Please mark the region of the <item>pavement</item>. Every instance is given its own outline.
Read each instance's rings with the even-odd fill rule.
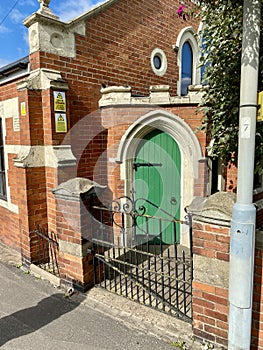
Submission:
[[[53,286],[46,280],[35,276],[21,268],[21,261],[20,254],[0,243],[0,290],[1,294],[0,307],[0,349],[8,349],[29,350],[39,348],[40,343],[45,344],[45,349],[111,350],[147,349],[151,350],[160,349],[164,350],[180,348],[186,350],[191,349],[195,350],[207,348],[193,339],[191,325],[168,315],[107,291],[101,288],[95,287],[85,293],[76,292],[68,298],[65,291]]]

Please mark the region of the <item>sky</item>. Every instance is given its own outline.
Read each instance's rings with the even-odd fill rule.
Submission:
[[[0,0],[0,67],[4,66],[28,55],[28,29],[23,24],[23,20],[39,9],[40,5],[38,0]],[[61,21],[68,21],[83,13],[102,1],[96,0],[51,0],[49,6],[55,15],[59,16]]]

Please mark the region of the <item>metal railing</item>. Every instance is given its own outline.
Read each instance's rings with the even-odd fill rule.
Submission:
[[[191,236],[191,217],[187,213],[187,220],[183,221],[173,219],[147,215],[147,212],[139,213],[135,209],[134,205],[126,199],[119,201],[124,203],[125,210],[114,201],[114,206],[104,207],[92,206],[95,213],[92,227],[93,243],[92,251],[93,255],[95,284],[108,290],[146,305],[168,313],[186,321],[191,321],[192,315],[192,256],[191,247],[187,248],[178,243],[178,224],[187,224]],[[153,234],[154,227],[158,227]],[[191,245],[191,237],[189,240]]]
[[[31,240],[34,251],[33,257],[33,261],[37,266],[54,275],[59,277],[58,254],[59,248],[57,236],[53,231],[49,232],[46,228],[39,228],[33,231],[31,236]]]

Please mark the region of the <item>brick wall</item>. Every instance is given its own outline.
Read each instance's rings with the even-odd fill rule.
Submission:
[[[7,182],[8,196],[11,199],[7,201],[1,199],[0,214],[1,219],[0,226],[0,241],[10,246],[19,251],[21,250],[21,246],[23,243],[20,232],[21,224],[18,206],[21,202],[21,198],[20,196],[23,191],[23,186],[20,187],[22,178],[20,176],[20,172],[14,164],[13,160],[16,156],[16,154],[9,151],[6,158],[5,167],[7,171]],[[2,114],[3,120],[3,128],[5,132],[4,138],[5,150],[11,145],[18,145],[20,142],[20,132],[14,131],[13,124],[13,119],[9,112],[6,108],[3,108]],[[3,103],[8,100],[17,98],[17,106],[15,100],[12,101],[12,107],[14,111],[17,110],[17,115],[19,114],[18,97],[16,82],[11,83],[0,86],[0,103]],[[23,200],[24,205],[26,203],[25,196]]]
[[[228,285],[227,281],[229,254],[229,227],[220,226],[218,225],[199,222],[195,221],[193,225],[193,253],[195,257],[194,262],[193,302],[193,332],[198,338],[207,340],[220,345],[227,346],[228,314]],[[224,277],[215,278],[214,274],[224,272]]]
[[[194,281],[193,286],[193,334],[200,339],[204,339],[213,343],[219,344],[227,347],[228,327],[228,292],[226,289],[212,286]]]
[[[64,203],[74,225],[69,224],[51,192],[59,183],[75,176],[83,176],[109,186],[114,198],[123,193],[124,183],[120,176],[120,167],[113,162],[106,164],[106,158],[114,158],[122,136],[130,125],[141,116],[154,109],[154,107],[137,107],[98,110],[101,84],[110,85],[130,85],[134,94],[148,95],[149,85],[170,85],[172,95],[176,95],[178,75],[177,54],[172,48],[176,41],[179,33],[185,26],[192,25],[197,32],[199,24],[198,20],[184,21],[176,16],[176,11],[180,2],[159,1],[157,6],[155,0],[124,0],[118,2],[92,18],[86,24],[86,36],[76,34],[76,57],[68,58],[44,52],[36,52],[30,55],[31,70],[41,68],[54,69],[60,72],[69,86],[67,93],[67,113],[69,126],[73,127],[71,131],[70,140],[78,162],[77,172],[73,169],[57,169],[49,167],[18,168],[13,165],[13,154],[9,154],[8,165],[8,180],[11,202],[19,208],[18,214],[0,206],[1,224],[1,241],[17,249],[21,248],[23,257],[29,262],[33,260],[34,245],[29,236],[29,231],[36,228],[38,224],[47,224],[51,230],[57,231],[63,249],[60,250],[60,272],[64,282],[75,283],[82,289],[92,281],[92,261],[81,253],[83,246],[82,231],[87,225],[80,203]],[[228,295],[227,274],[229,254],[229,227],[200,223],[195,223],[194,230],[195,279],[193,283],[193,324],[195,336],[226,346],[227,336]],[[54,128],[53,89],[17,91],[16,82],[0,87],[1,101],[18,96],[18,111],[21,102],[25,102],[27,107],[27,116],[20,116],[21,132],[14,132],[11,118],[6,119],[6,144],[34,146],[60,144],[64,142],[64,134],[56,134]],[[254,305],[252,340],[254,348],[262,348],[261,290],[262,262],[262,251],[258,249],[256,257]],[[150,54],[157,46],[167,54],[168,66],[167,73],[162,77],[155,75],[150,67]],[[194,131],[200,124],[201,115],[196,113],[195,106],[175,106],[166,109],[184,119]],[[199,176],[195,182],[195,195],[207,195],[206,186],[209,180],[208,170],[205,163],[199,163]],[[226,170],[226,189],[233,192],[236,188],[236,169],[229,166]],[[207,141],[205,133],[197,132],[204,157]],[[207,272],[216,265],[217,271],[212,274]],[[207,268],[197,269],[200,262],[204,263]],[[220,272],[218,279],[211,281],[211,276],[215,277]]]
[[[193,333],[198,338],[222,346],[227,349],[228,335],[228,315],[229,311],[228,302],[228,286],[229,254],[230,228],[219,224],[211,224],[194,220],[193,229],[194,278],[193,285]],[[263,255],[262,232],[256,232],[256,239],[255,261],[254,276],[253,300],[252,321],[252,328],[251,349],[263,349],[263,312],[262,303],[263,299],[262,294],[262,267]]]
[[[263,283],[262,279],[263,275],[262,267],[263,257],[263,249],[262,245],[256,249],[255,253],[254,286],[253,302],[252,325],[252,330],[251,349],[255,350],[258,349],[263,349],[263,308],[262,306],[263,302],[262,289]],[[262,236],[262,232],[258,234]]]
[[[68,187],[68,195],[61,197],[59,194],[61,189],[56,190],[55,196],[56,198],[56,231],[58,235],[59,243],[59,255],[58,262],[61,281],[61,285],[65,287],[73,287],[82,291],[84,291],[94,285],[93,262],[92,254],[88,254],[87,249],[91,247],[89,241],[91,236],[90,227],[91,227],[90,216],[88,212],[88,208],[90,204],[90,196],[84,197],[81,195],[76,196],[76,193],[70,192],[70,187]]]
[[[31,69],[43,68],[54,69],[61,72],[63,78],[70,85],[67,93],[69,124],[73,126],[85,117],[88,127],[87,134],[99,135],[82,149],[77,143],[73,143],[73,151],[79,160],[78,175],[92,177],[92,170],[99,154],[105,150],[105,131],[98,131],[100,121],[90,114],[98,109],[98,101],[101,97],[100,92],[101,85],[130,85],[134,94],[140,94],[147,95],[150,85],[166,84],[170,86],[172,95],[176,94],[178,77],[177,54],[172,48],[176,43],[180,31],[187,26],[192,26],[197,32],[199,24],[198,20],[185,21],[177,16],[176,11],[180,5],[179,1],[171,2],[159,1],[158,6],[154,0],[123,0],[115,3],[86,21],[86,36],[75,34],[76,57],[72,58],[63,57],[45,52],[36,52],[30,55]],[[157,47],[164,50],[168,61],[167,73],[162,77],[155,75],[151,68],[150,59],[151,51]],[[191,119],[195,116],[194,108],[191,109]],[[53,140],[57,139],[58,135],[53,134]],[[182,117],[187,118],[187,110]],[[90,166],[87,171],[87,162]],[[58,142],[63,141],[59,137]]]
[[[157,5],[153,0],[131,1],[124,0],[116,3],[89,19],[86,24],[86,36],[75,34],[76,57],[68,58],[44,52],[36,52],[30,55],[31,71],[41,68],[53,69],[60,72],[69,87],[67,93],[67,114],[69,127],[80,123],[80,128],[72,129],[70,140],[78,163],[77,172],[73,168],[56,170],[48,167],[29,170],[17,170],[10,161],[9,181],[12,186],[11,197],[13,202],[25,207],[20,210],[22,218],[19,225],[17,221],[17,236],[22,229],[25,255],[30,258],[30,245],[25,249],[26,233],[40,223],[48,225],[51,230],[56,230],[55,200],[50,191],[59,183],[75,176],[84,176],[103,184],[109,184],[116,195],[123,190],[124,185],[120,177],[119,168],[112,164],[106,164],[106,157],[115,149],[127,127],[145,112],[144,108],[134,108],[127,111],[119,111],[119,118],[113,115],[108,119],[102,120],[98,106],[101,84],[112,85],[132,85],[133,93],[148,94],[149,85],[166,84],[170,85],[172,94],[176,94],[178,74],[177,53],[171,48],[176,42],[179,32],[187,25],[192,25],[197,32],[199,21],[192,19],[190,24],[177,17],[176,11],[179,6],[179,1],[172,3],[161,1]],[[20,144],[29,146],[56,145],[64,142],[64,134],[55,133],[54,122],[53,93],[52,89],[40,90],[17,90],[16,82],[0,88],[1,98],[5,99],[18,96],[18,109],[22,101],[26,103],[27,112],[25,116],[20,115],[21,132],[13,133],[12,118],[7,121],[8,141],[10,145]],[[155,47],[163,48],[168,60],[168,71],[163,77],[156,76],[150,66],[150,54]],[[175,111],[183,118],[190,117],[193,129],[197,120],[194,107],[184,107]],[[15,177],[22,173],[20,179],[16,182]],[[13,244],[13,240],[5,238],[8,243]],[[22,189],[16,193],[16,185]],[[26,215],[30,215],[30,220],[26,220]],[[13,218],[13,214],[8,215]]]

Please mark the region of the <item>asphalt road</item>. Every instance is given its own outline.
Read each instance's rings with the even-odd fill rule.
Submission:
[[[61,290],[55,288],[47,282],[34,277],[13,266],[0,262],[0,348],[4,350],[14,349],[19,350],[43,349],[48,350],[75,350],[135,350],[139,349],[150,350],[167,350],[176,349],[169,342],[165,342],[143,330],[131,328],[117,319],[95,309],[84,302],[85,296],[81,294],[66,298]]]

